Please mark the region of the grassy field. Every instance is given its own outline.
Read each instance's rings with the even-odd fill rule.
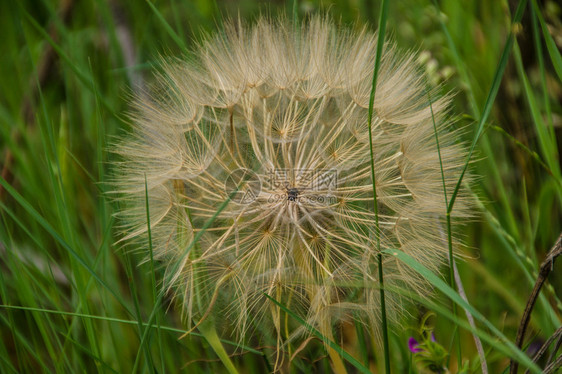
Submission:
[[[207,32],[217,30],[226,16],[254,20],[261,13],[285,13],[300,17],[325,11],[345,23],[366,24],[375,31],[382,25],[401,50],[415,50],[432,84],[455,93],[452,114],[457,115],[456,126],[463,128],[461,142],[474,149],[468,169],[476,179],[470,188],[478,202],[471,222],[452,222],[452,228],[466,244],[456,261],[467,301],[449,287],[448,268],[440,278],[424,272],[418,263],[409,264],[435,287],[435,299],[417,299],[400,325],[389,325],[389,360],[392,373],[433,372],[408,347],[408,338],[424,339],[420,329],[431,328],[437,341],[429,350],[452,372],[479,373],[484,369],[473,336],[480,336],[488,373],[507,372],[510,358],[515,356],[524,368],[532,362],[514,346],[523,311],[539,274],[539,267],[562,231],[562,178],[558,145],[562,128],[562,7],[557,1],[413,1],[390,1],[386,17],[379,17],[382,2],[373,0],[275,2],[183,0],[135,1],[7,1],[0,4],[0,154],[0,372],[221,372],[262,373],[274,369],[275,338],[249,339],[241,346],[229,336],[218,336],[197,330],[180,340],[185,331],[180,311],[166,294],[161,298],[158,284],[164,275],[161,268],[143,260],[147,254],[123,250],[115,213],[120,207],[108,198],[107,188],[115,155],[110,152],[113,141],[131,129],[126,117],[130,93],[153,79],[152,67],[161,55],[182,56]],[[532,313],[524,344],[531,357],[562,324],[562,263],[553,263]],[[361,326],[344,326],[336,348],[347,352],[343,357],[349,372],[384,372],[384,346]],[[282,370],[293,372],[331,372],[330,359],[319,335],[315,336]],[[558,337],[532,370],[536,371],[560,359]],[[475,320],[472,328],[465,311]]]

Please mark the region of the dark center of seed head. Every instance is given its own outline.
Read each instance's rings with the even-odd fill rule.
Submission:
[[[296,201],[298,197],[298,194],[299,192],[297,188],[289,188],[287,191],[288,200],[291,201]]]

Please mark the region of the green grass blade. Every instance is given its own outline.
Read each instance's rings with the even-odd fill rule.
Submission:
[[[115,298],[129,314],[134,315],[125,302],[123,298],[108,285],[88,264],[59,234],[31,205],[28,201],[23,198],[18,192],[1,177],[0,178],[0,184],[45,230],[79,263],[99,284],[115,297]]]
[[[86,88],[91,89],[93,85],[93,78],[89,76],[76,66],[65,52],[27,11],[23,10],[25,16],[28,21],[42,36],[53,48],[57,53],[65,62],[76,75]],[[96,94],[98,99],[104,106],[112,116],[121,121],[120,117],[117,115],[107,99],[96,91],[92,92]]]
[[[546,71],[543,53],[543,48],[541,43],[537,12],[535,8],[536,4],[533,0],[530,4],[530,15],[532,28],[533,40],[535,46],[536,54],[539,66],[541,88],[543,103],[546,114],[546,120],[550,133],[551,138],[555,138],[555,133],[553,125],[551,108],[546,79]]]
[[[556,148],[556,139],[552,139],[546,125],[543,120],[542,115],[533,91],[524,69],[520,50],[516,42],[514,45],[514,55],[518,74],[523,84],[523,87],[528,106],[530,110],[533,121],[534,127],[538,136],[538,142],[544,158],[549,168],[553,173],[555,178],[560,182],[560,173],[558,161],[558,152]]]
[[[139,336],[143,336],[145,328],[142,323],[141,311],[136,284],[135,277],[132,269],[131,262],[129,256],[125,255],[125,269],[131,294],[133,301],[133,305],[138,326]],[[146,359],[146,363],[150,372],[154,372],[155,371],[149,346],[147,345],[140,345],[139,350],[142,349],[144,353]],[[148,335],[148,339],[150,342],[150,335]]]
[[[551,34],[550,33],[538,6],[536,0],[532,0],[532,5],[535,11],[538,18],[540,24],[547,48],[549,54],[554,68],[559,78],[562,82],[562,56]]]
[[[204,323],[199,326],[200,331],[219,358],[227,370],[231,374],[238,374],[238,371],[232,362],[224,347],[221,342],[216,330],[215,325],[211,324]]]
[[[514,42],[514,33],[511,29],[503,50],[487,97],[485,102],[483,111],[478,123],[476,132],[474,137],[466,160],[458,181],[452,194],[449,202],[448,211],[451,212],[453,208],[454,204],[465,174],[467,170],[477,143],[484,129],[487,120],[491,112],[492,107],[498,92],[501,82]],[[527,0],[520,0],[513,20],[513,24],[519,23],[521,21]]]
[[[518,147],[520,148],[532,158],[550,175],[554,177],[553,171],[549,167],[541,158],[538,153],[530,149],[524,144],[510,134],[502,128],[496,125],[493,125],[489,128],[500,133],[506,137]],[[559,184],[562,184],[562,181],[556,178],[553,179]]]
[[[486,326],[504,344],[510,349],[510,356],[528,367],[534,373],[540,374],[541,370],[525,353],[520,350],[497,328],[491,323],[477,310],[467,302],[455,291],[451,288],[440,278],[407,254],[399,250],[396,249],[392,250],[385,250],[384,252],[395,257],[403,262],[422,276],[433,286],[439,290],[458,305],[469,311],[472,315]]]
[[[372,85],[370,95],[368,113],[368,124],[371,174],[373,193],[373,200],[375,219],[375,227],[376,245],[378,264],[378,275],[380,286],[381,320],[381,329],[383,333],[383,341],[385,365],[385,373],[390,374],[390,350],[388,334],[388,328],[384,290],[384,279],[383,260],[381,252],[381,244],[378,209],[376,186],[373,143],[372,134],[372,122],[376,92],[376,88],[385,39],[386,23],[388,11],[388,0],[383,0],[381,7],[379,19],[377,45],[373,75]]]
[[[148,190],[146,174],[145,175],[145,206],[147,222],[147,238],[149,246],[150,263],[151,283],[152,292],[153,298],[153,305],[157,304],[156,303],[157,295],[154,261],[152,234],[149,203]],[[163,365],[164,361],[164,357],[163,350],[161,333],[160,328],[160,318],[156,317],[156,322],[158,327],[157,330],[158,344],[160,359]],[[163,372],[165,367],[162,367]]]
[[[162,25],[166,31],[178,46],[183,50],[187,50],[187,47],[183,39],[178,36],[171,26],[150,0],[145,0]]]
[[[104,369],[103,372],[111,372],[116,374],[120,374],[119,373],[106,363],[102,358],[93,354],[92,353],[89,349],[78,342],[72,338],[66,337],[66,338],[72,345],[92,359],[92,361],[96,363],[99,367]]]
[[[446,217],[447,238],[449,261],[449,286],[453,289],[455,289],[454,264],[453,243],[452,238],[451,215],[450,211],[447,208],[445,213]],[[448,201],[445,176],[444,171],[438,133],[437,126],[434,115],[430,94],[428,90],[428,99],[432,120],[440,167],[445,207],[448,207]],[[457,366],[462,368],[462,346],[460,336],[456,335],[456,330],[453,336],[457,343]],[[456,304],[453,303],[453,314],[457,317],[457,311]]]
[[[459,73],[462,81],[466,86],[471,109],[475,117],[478,118],[480,117],[480,113],[476,99],[474,94],[474,90],[463,60],[460,56],[458,50],[448,29],[442,17],[438,17],[439,22],[441,29],[447,40],[447,44],[450,50],[456,66]],[[438,4],[437,0],[433,0],[434,7],[440,12],[439,4]]]
[[[443,316],[449,320],[454,324],[455,331],[460,327],[468,331],[472,334],[477,336],[498,351],[507,356],[511,356],[512,352],[509,347],[502,343],[495,337],[480,329],[475,328],[466,321],[461,319],[446,308],[428,298],[420,296],[421,295],[395,287],[387,287],[387,291],[395,293],[406,297],[422,305],[433,312]],[[457,330],[453,333],[457,334]]]
[[[202,227],[201,230],[196,233],[193,239],[187,247],[181,258],[178,260],[169,273],[171,277],[181,264],[184,257],[188,256],[190,252],[199,241],[202,236],[211,226],[220,213],[225,209],[230,202],[233,195],[236,191],[235,189],[219,207],[212,217],[209,218]],[[166,290],[162,289],[159,294],[153,307],[148,320],[148,324],[152,324],[155,318],[157,311],[160,307]],[[149,329],[146,329],[142,335],[139,350],[147,341]],[[140,355],[137,355],[133,368],[134,372],[139,364]],[[220,359],[224,358],[219,355]],[[167,280],[163,283],[166,284]],[[228,357],[226,358],[230,361]]]
[[[45,374],[53,370],[49,368],[42,358],[38,355],[38,351],[28,339],[17,329],[10,325],[9,321],[7,321],[5,315],[0,315],[0,319],[1,319],[3,323],[11,327],[15,338],[21,345],[36,361],[44,370]]]
[[[129,320],[111,317],[71,312],[41,308],[11,305],[0,305],[0,308],[16,310],[24,310],[43,313],[91,319],[134,326],[139,323],[135,320]],[[262,352],[251,347],[232,341],[225,339],[220,339],[222,343],[235,347],[240,348],[251,353],[258,355],[263,356]],[[166,326],[161,326],[161,330],[181,334],[186,334],[187,330]],[[151,329],[156,329],[158,325],[150,324],[147,322],[142,322],[143,327],[147,327]],[[189,334],[200,338],[204,335],[194,332]]]

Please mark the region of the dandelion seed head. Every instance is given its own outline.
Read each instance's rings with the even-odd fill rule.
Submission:
[[[365,28],[357,31],[338,25],[319,15],[297,26],[285,19],[261,19],[251,26],[239,21],[227,23],[224,31],[207,37],[194,51],[192,60],[164,60],[149,92],[133,100],[132,132],[115,147],[122,160],[115,167],[117,175],[115,184],[121,203],[120,215],[126,239],[147,245],[147,195],[154,258],[167,268],[163,286],[177,297],[188,324],[193,325],[205,317],[226,321],[241,337],[261,324],[272,326],[280,336],[281,312],[265,295],[269,295],[292,309],[311,325],[324,329],[352,317],[376,327],[380,318],[375,220],[369,144],[368,109],[377,39],[375,34]],[[445,184],[449,192],[454,188],[466,154],[447,118],[449,96],[440,97],[430,89],[431,109],[425,81],[413,55],[398,52],[391,42],[387,42],[377,83],[372,130],[381,250],[401,249],[435,272],[447,258],[447,243],[443,239],[439,218],[446,210],[433,121],[438,129]],[[430,291],[426,282],[392,256],[384,256],[385,281],[389,286],[406,287],[427,297]],[[470,200],[461,188],[453,213],[456,217],[470,217]],[[389,316],[398,320],[404,299],[389,292]],[[237,175],[235,191],[225,188]],[[295,327],[295,335],[305,330]]]

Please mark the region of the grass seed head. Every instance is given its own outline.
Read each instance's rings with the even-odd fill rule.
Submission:
[[[250,27],[239,21],[229,23],[223,32],[207,37],[193,52],[193,59],[164,61],[149,93],[134,99],[133,130],[116,148],[123,160],[117,166],[116,190],[120,192],[125,239],[137,238],[148,251],[145,188],[146,181],[154,258],[167,268],[163,287],[177,295],[189,325],[210,317],[234,328],[242,339],[253,328],[272,328],[285,337],[281,310],[263,294],[269,294],[321,331],[351,317],[376,327],[380,318],[375,220],[369,146],[368,112],[377,36],[366,29],[354,30],[338,26],[325,17],[314,17],[297,26],[283,18],[275,20],[263,18]],[[446,190],[453,189],[466,155],[447,119],[448,97],[429,96],[434,100],[430,107],[425,79],[416,66],[414,55],[399,55],[390,41],[385,47],[376,89],[372,132],[381,250],[399,248],[435,272],[447,259],[447,245],[439,219],[446,211],[440,163],[432,120],[437,124]],[[383,262],[386,285],[404,287],[428,297],[429,287],[423,279],[388,255]],[[462,188],[452,215],[468,218],[470,204]],[[397,316],[404,300],[389,292],[387,303],[390,317]],[[294,334],[304,331],[296,327]]]

